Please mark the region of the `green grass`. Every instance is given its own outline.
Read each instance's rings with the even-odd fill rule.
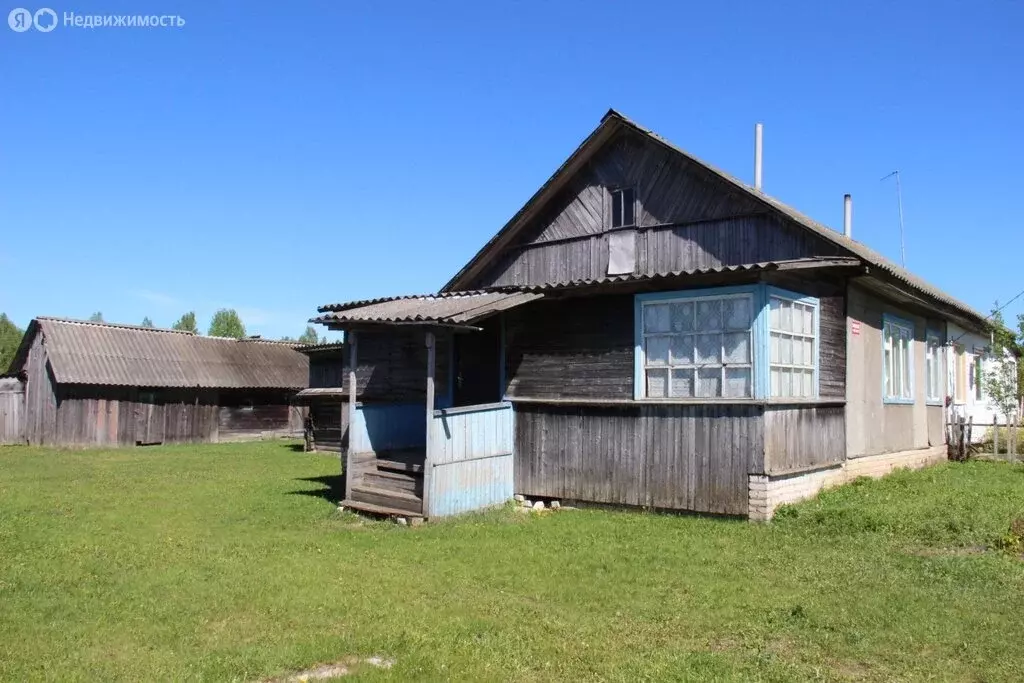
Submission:
[[[1024,562],[1003,552],[978,550],[1005,534],[1014,516],[1024,514],[1024,466],[981,462],[950,464],[837,489],[807,504],[788,508],[770,526],[710,518],[581,510],[529,516],[507,509],[413,529],[338,514],[323,478],[338,473],[337,459],[294,452],[287,444],[271,443],[94,451],[0,448],[0,678],[7,680],[256,680],[354,656],[382,655],[396,660],[392,670],[360,669],[356,678],[372,680],[830,680],[859,679],[1024,680]]]

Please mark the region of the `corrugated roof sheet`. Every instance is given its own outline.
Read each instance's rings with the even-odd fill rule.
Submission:
[[[598,278],[571,280],[532,285],[494,286],[493,291],[513,291],[534,292],[613,283],[653,281],[689,276],[727,273],[764,271],[780,269],[790,264],[799,263],[811,266],[820,261],[822,267],[829,267],[837,265],[849,265],[841,259],[799,259],[791,261],[767,262],[739,265],[728,265],[701,269],[679,270],[650,274],[630,274],[612,275]],[[860,263],[855,259],[849,259],[854,264]]]
[[[884,273],[907,285],[913,290],[952,308],[980,325],[986,325],[986,316],[898,265],[863,244],[845,236],[841,233],[813,220],[795,209],[739,180],[731,175],[685,151],[651,130],[643,127],[612,109],[607,112],[598,126],[501,230],[490,239],[481,249],[441,290],[446,292],[458,286],[462,280],[479,267],[490,251],[512,237],[533,214],[534,210],[548,201],[561,189],[563,183],[610,139],[617,128],[623,127],[633,130],[706,169],[740,190],[803,227],[842,247]]]
[[[417,295],[387,298],[326,305],[318,309],[321,314],[309,322],[328,324],[357,323],[410,323],[467,324],[502,310],[506,310],[541,297],[543,295],[520,292],[474,291],[435,295]]]
[[[201,336],[179,331],[39,317],[35,322],[42,331],[45,349],[57,383],[154,387],[250,388],[302,388],[308,385],[308,358],[290,345],[255,339],[243,340]]]

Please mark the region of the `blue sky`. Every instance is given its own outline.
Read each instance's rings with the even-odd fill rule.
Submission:
[[[55,4],[57,14],[178,14],[187,21],[182,28],[57,28],[49,33],[15,33],[0,23],[0,129],[0,308],[22,326],[37,314],[85,317],[99,309],[110,321],[171,323],[185,310],[196,309],[203,328],[216,307],[236,307],[252,334],[296,336],[320,303],[375,296],[435,291],[498,230],[612,107],[715,165],[751,181],[753,123],[765,122],[764,190],[827,224],[841,227],[843,192],[854,194],[854,236],[897,261],[900,255],[895,186],[878,179],[898,167],[903,183],[908,268],[985,312],[1023,289],[1020,197],[1024,196],[1024,2],[1012,0],[900,2],[612,3],[583,2],[351,3],[82,2]],[[1024,297],[1007,310],[1024,312]]]

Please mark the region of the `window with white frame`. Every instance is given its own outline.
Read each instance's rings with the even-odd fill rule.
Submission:
[[[748,293],[720,296],[693,296],[676,299],[662,299],[645,302],[641,305],[644,389],[642,398],[751,398],[753,394],[753,366],[752,333],[754,316],[752,295]]]
[[[911,322],[885,315],[883,319],[883,353],[884,399],[893,402],[913,402],[913,348],[914,330]]]
[[[771,398],[814,398],[817,394],[816,370],[817,322],[817,304],[801,300],[795,300],[773,294],[769,297],[770,393]]]
[[[938,333],[929,331],[926,337],[926,399],[931,402],[937,402],[942,400],[942,374],[943,370],[941,337]]]

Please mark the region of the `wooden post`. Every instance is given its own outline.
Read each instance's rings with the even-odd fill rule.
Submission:
[[[428,516],[429,509],[429,496],[432,473],[432,460],[431,455],[434,412],[435,385],[435,369],[436,353],[435,334],[431,329],[425,332],[425,343],[427,351],[426,386],[426,429],[425,452],[423,468],[423,491],[422,500],[424,516]]]
[[[994,413],[993,416],[993,451],[994,455],[998,456],[999,452],[998,415]]]
[[[354,456],[352,451],[351,436],[355,422],[357,403],[357,382],[356,371],[358,359],[357,346],[357,333],[351,330],[346,332],[346,340],[349,347],[348,400],[349,419],[348,424],[348,434],[345,445],[345,464],[344,468],[345,484],[345,500],[350,499],[354,476]]]
[[[971,443],[973,428],[973,415],[967,420],[967,427],[965,437],[964,458],[968,457]]]

